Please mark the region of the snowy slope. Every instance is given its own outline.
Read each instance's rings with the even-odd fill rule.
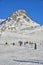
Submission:
[[[1,26],[0,24],[0,65],[43,65],[43,24],[42,26],[33,21],[30,17],[29,18],[24,10],[22,11],[23,10],[19,10],[17,11],[8,17],[9,18],[5,20],[2,24]],[[24,45],[24,41],[25,43],[26,41],[31,42],[29,41],[34,42],[35,42],[37,46],[37,48],[35,51],[34,47],[34,43],[33,46],[28,45],[30,44]],[[20,39],[23,43],[22,47],[21,45],[20,47],[19,44]],[[8,42],[8,45],[5,45],[5,42]],[[15,42],[15,45],[13,45],[13,42]]]
[[[0,45],[0,65],[43,65],[43,46],[42,48],[43,44],[42,46],[39,45],[37,50],[35,50],[31,48],[30,48],[27,46],[23,46],[19,47],[21,46],[17,46],[7,45],[9,46]],[[20,63],[20,61],[21,61],[21,62]],[[23,62],[22,63],[22,61],[23,61]]]
[[[43,40],[43,25],[41,26],[37,23],[33,21],[30,17],[29,18],[24,10],[19,10],[13,13],[13,14],[9,16],[7,20],[5,21],[4,26],[3,24],[0,28],[0,42],[2,42],[4,41],[5,43],[6,41],[11,43],[13,41],[14,41],[15,38],[15,41],[20,40],[18,39],[31,41],[38,42],[42,42]],[[10,40],[11,40],[12,41],[10,41]],[[2,41],[2,40],[3,40],[3,41]]]

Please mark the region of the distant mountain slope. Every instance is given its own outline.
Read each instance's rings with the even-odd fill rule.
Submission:
[[[2,25],[5,21],[7,19],[0,19],[0,25]]]
[[[24,39],[35,40],[35,39],[40,41],[41,40],[42,42],[43,38],[43,25],[41,25],[32,20],[27,14],[24,10],[19,10],[13,13],[13,14],[8,17],[9,18],[3,21],[1,21],[2,26],[1,24],[0,27],[0,35],[3,39],[4,41],[7,37],[9,39],[7,40],[12,39],[22,39],[20,38]],[[4,40],[4,38],[5,38],[5,39]]]
[[[4,28],[3,25],[2,26],[2,28],[15,29],[19,29],[17,28],[21,29],[24,28],[25,30],[26,26],[28,28],[29,27],[30,28],[31,27],[32,29],[33,26],[38,27],[36,26],[40,26],[40,25],[33,21],[32,20],[31,18],[27,16],[26,12],[23,10],[19,10],[15,12],[10,16],[9,16],[7,20],[1,22],[0,24],[2,24],[4,23]],[[1,29],[1,31],[2,31],[2,30]]]

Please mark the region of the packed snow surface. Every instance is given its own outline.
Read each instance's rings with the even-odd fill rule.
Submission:
[[[18,46],[14,45],[16,46],[10,45],[0,45],[0,65],[43,65],[43,43],[42,45],[38,45],[36,50],[33,48],[29,47],[29,45],[25,46]]]
[[[41,25],[35,22],[29,17],[27,15],[25,11],[24,10],[22,11],[23,10],[19,10],[17,11],[10,16],[9,15],[8,19],[0,19],[0,65],[43,65],[43,25]],[[21,40],[23,44],[20,46],[19,40],[20,42]],[[28,41],[28,44],[25,45],[24,43],[26,43],[24,42]],[[35,42],[37,47],[35,50],[34,46],[35,48]],[[32,42],[32,44],[29,44],[29,42]],[[6,44],[7,41],[8,44]],[[12,44],[15,43],[15,45]]]

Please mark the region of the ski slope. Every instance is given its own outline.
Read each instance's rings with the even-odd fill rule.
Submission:
[[[43,65],[43,25],[41,25],[35,22],[29,17],[27,15],[25,11],[24,10],[22,11],[23,10],[19,10],[17,11],[10,16],[9,15],[8,19],[5,19],[4,23],[0,18],[1,23],[0,21],[0,65]],[[29,43],[30,41],[34,43],[35,43],[36,43],[37,47],[37,48],[35,51],[34,46],[36,44],[33,44],[33,46],[29,45]],[[22,46],[20,46],[19,41],[22,41],[23,42]],[[26,45],[24,45],[24,41],[25,42],[28,41],[28,44]],[[5,45],[6,41],[8,43],[9,44]],[[14,41],[15,45],[13,47],[13,43]]]
[[[4,45],[0,45],[0,65],[43,65],[43,46],[42,48],[43,44],[41,45],[38,45],[36,51],[35,49],[28,46],[19,46],[7,45],[8,46]]]

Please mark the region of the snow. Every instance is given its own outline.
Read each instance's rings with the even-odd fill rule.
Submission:
[[[31,61],[36,60],[40,62],[43,62],[43,50],[42,46],[39,45],[39,46],[36,50],[32,48],[29,48],[29,46],[23,46],[25,45],[21,46],[18,46],[14,45],[16,46],[10,45],[0,45],[0,65],[38,65],[38,63],[25,62],[21,62],[15,61],[13,60],[33,60]],[[41,64],[39,63],[39,65],[43,65]]]
[[[11,31],[8,32],[7,30],[5,32],[3,32],[3,34],[1,35],[1,37],[0,37],[0,65],[43,65],[43,31],[41,30],[40,31],[36,31],[34,33],[32,33],[31,34],[29,33],[29,34],[26,34],[26,33],[23,34],[23,33],[20,34],[19,32],[11,32]],[[28,44],[28,45],[24,45],[24,42],[27,41],[29,42],[29,41],[36,42],[37,45],[37,49],[36,50],[34,49],[34,45],[31,47],[31,45]],[[22,46],[19,46],[19,43],[18,42],[21,40],[23,41],[23,45]],[[6,40],[8,42],[8,45],[5,45]],[[15,42],[15,45],[13,46],[13,42]],[[22,62],[23,60],[24,62]],[[27,60],[28,62],[26,62]],[[40,43],[42,43],[40,44]],[[6,33],[7,33],[7,34]],[[37,61],[36,60],[37,60]],[[21,61],[21,62],[20,61]],[[37,63],[36,63],[37,62]]]
[[[41,26],[35,22],[30,19],[32,18],[29,18],[26,14],[24,10],[24,12],[20,10],[16,11],[15,13],[12,13],[14,14],[10,16],[12,17],[8,17],[8,19],[4,22],[7,22],[1,25],[0,26],[0,65],[43,65],[43,25]],[[19,41],[22,41],[23,42],[22,46],[20,46]],[[37,46],[37,49],[34,49],[34,48],[35,42]],[[24,41],[25,42],[28,41],[28,44],[24,45]],[[34,44],[30,45],[32,44],[29,44],[30,41],[34,43]],[[26,19],[23,18],[23,16],[26,16]],[[7,45],[5,44],[7,41],[8,44]],[[13,45],[13,43],[14,41],[15,45]],[[29,19],[29,21],[26,20]],[[14,18],[15,17],[17,18]]]

